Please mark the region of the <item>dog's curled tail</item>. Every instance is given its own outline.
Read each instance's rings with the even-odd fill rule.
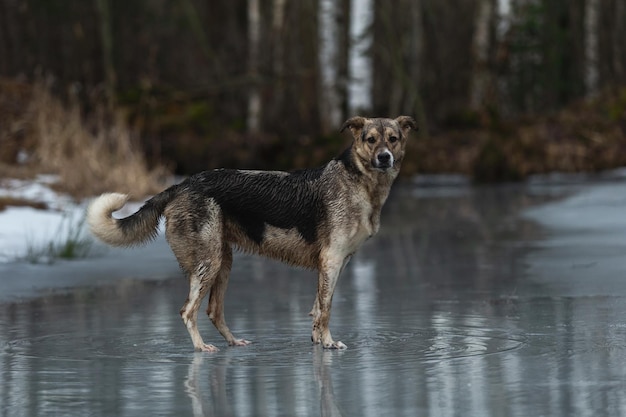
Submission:
[[[121,219],[113,218],[112,213],[122,208],[128,200],[128,195],[117,193],[107,193],[101,195],[91,202],[87,210],[87,221],[93,235],[102,241],[112,246],[128,247],[145,243],[155,238],[158,233],[158,224],[166,206],[173,197],[173,190],[169,189],[155,196],[146,202],[136,213]]]

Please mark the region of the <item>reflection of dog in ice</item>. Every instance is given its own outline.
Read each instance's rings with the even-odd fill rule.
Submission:
[[[317,346],[313,348],[312,357],[313,374],[315,385],[312,384],[310,372],[298,372],[294,377],[304,379],[300,381],[293,381],[293,385],[310,387],[309,392],[295,391],[265,391],[261,385],[257,389],[248,386],[232,387],[227,386],[227,373],[232,373],[236,369],[229,358],[225,358],[217,362],[206,358],[206,355],[196,354],[189,365],[187,377],[185,383],[185,390],[191,401],[191,406],[194,417],[215,416],[227,416],[243,414],[256,415],[270,415],[289,414],[292,410],[284,409],[290,405],[302,409],[314,410],[316,406],[316,398],[319,398],[320,416],[341,417],[342,415],[336,404],[331,377],[331,366],[334,355],[338,353],[325,350]],[[242,384],[262,384],[261,380],[253,378],[238,378],[235,383]],[[250,394],[242,398],[234,398],[234,392]],[[235,409],[240,407],[248,411],[242,413]],[[288,394],[295,395],[295,398],[284,398]],[[276,396],[274,398],[267,398],[260,394]],[[276,409],[268,410],[269,405],[274,405]],[[208,388],[205,382],[208,378]],[[299,398],[303,393],[305,398]]]
[[[209,393],[205,392],[201,387],[200,380],[200,375],[207,375],[201,372],[206,366],[202,367],[205,361],[205,355],[196,353],[193,360],[189,365],[187,378],[185,382],[185,390],[191,400],[192,409],[194,417],[215,416],[222,415],[227,416],[234,415],[232,404],[227,397],[225,379],[226,369],[230,360],[226,359],[210,367],[211,371],[209,374]]]
[[[315,380],[319,388],[321,416],[336,417],[340,417],[342,415],[335,401],[335,397],[332,384],[331,368],[333,357],[335,352],[324,351],[321,349],[315,348],[313,354],[313,365]]]

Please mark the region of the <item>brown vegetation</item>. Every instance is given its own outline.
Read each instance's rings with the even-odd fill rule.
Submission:
[[[0,132],[2,144],[0,158],[3,168],[0,172],[22,176],[39,173],[50,173],[59,175],[58,188],[77,198],[89,196],[108,191],[128,192],[137,198],[163,189],[168,173],[163,167],[149,168],[142,152],[137,145],[137,135],[129,128],[121,112],[107,111],[105,107],[96,104],[88,115],[82,114],[80,105],[75,102],[65,103],[53,96],[42,82],[30,87],[24,84],[5,81],[0,84],[0,112],[6,115],[7,122]]]
[[[21,177],[38,173],[54,173],[60,176],[59,187],[76,197],[90,196],[106,191],[130,192],[138,197],[160,191],[169,174],[162,166],[150,169],[138,144],[140,134],[167,138],[166,154],[185,171],[192,172],[221,166],[243,168],[274,169],[293,169],[319,165],[338,153],[349,139],[338,134],[314,137],[303,132],[295,132],[289,140],[278,136],[243,133],[236,128],[220,127],[221,133],[214,132],[203,117],[189,117],[183,109],[197,106],[192,102],[171,107],[164,106],[155,112],[125,112],[134,123],[142,127],[139,134],[131,130],[121,111],[107,111],[103,106],[93,105],[89,115],[84,116],[76,102],[66,104],[56,98],[40,83],[33,86],[6,81],[0,83],[0,108],[6,121],[0,128],[0,171],[4,176]],[[402,174],[408,176],[418,173],[463,173],[480,182],[523,180],[531,174],[554,172],[591,172],[626,166],[626,87],[598,94],[595,98],[576,102],[557,113],[532,117],[528,116],[511,121],[502,121],[493,116],[467,116],[453,128],[414,138],[410,143]],[[17,162],[20,154],[29,156],[23,164]]]
[[[409,152],[417,154],[417,160],[409,162],[408,172],[451,172],[467,174],[477,182],[510,181],[522,180],[530,175],[552,172],[594,172],[626,166],[626,87],[605,92],[592,99],[578,101],[554,114],[523,117],[513,121],[504,122],[487,118],[482,124],[437,133],[430,137],[419,140]]]
[[[26,206],[31,207],[37,209],[44,210],[48,208],[47,204],[42,202],[33,201],[24,199],[5,196],[0,196],[0,212],[10,206],[19,206],[23,207]]]

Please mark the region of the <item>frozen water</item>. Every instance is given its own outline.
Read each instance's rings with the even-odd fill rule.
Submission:
[[[226,300],[226,318],[235,335],[254,341],[247,347],[228,348],[204,314],[200,319],[202,336],[222,349],[214,354],[195,353],[178,313],[187,293],[186,283],[162,239],[140,250],[103,252],[96,258],[46,267],[0,263],[0,415],[128,416],[143,415],[250,416],[381,416],[471,416],[590,415],[621,416],[626,414],[626,325],[622,322],[626,311],[626,234],[624,230],[624,182],[556,185],[541,184],[476,188],[455,184],[455,192],[419,192],[414,188],[396,187],[384,212],[381,232],[357,253],[340,280],[333,300],[332,335],[349,346],[346,351],[325,351],[310,343],[310,310],[316,285],[314,273],[249,256],[237,255]],[[17,287],[6,284],[14,279],[22,283]]]

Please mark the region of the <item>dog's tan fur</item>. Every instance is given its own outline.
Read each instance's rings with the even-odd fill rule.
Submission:
[[[189,296],[180,312],[196,350],[215,351],[215,346],[204,343],[197,327],[197,314],[203,298],[209,293],[208,316],[230,345],[247,345],[248,341],[234,337],[224,320],[223,301],[232,264],[232,246],[244,251],[267,256],[290,264],[318,270],[318,288],[311,315],[313,319],[312,340],[328,348],[346,348],[342,342],[334,341],[328,328],[333,294],[338,277],[352,255],[364,241],[375,234],[380,226],[380,212],[403,161],[409,131],[416,128],[414,120],[406,115],[393,119],[373,119],[354,117],[345,122],[341,130],[350,129],[354,139],[350,149],[321,168],[290,173],[279,172],[215,170],[197,174],[153,197],[136,213],[124,219],[114,219],[111,214],[126,204],[127,196],[119,194],[104,194],[90,204],[87,218],[93,234],[105,242],[115,246],[129,246],[144,242],[154,237],[160,216],[166,217],[166,237],[179,263],[188,276],[190,285]]]

